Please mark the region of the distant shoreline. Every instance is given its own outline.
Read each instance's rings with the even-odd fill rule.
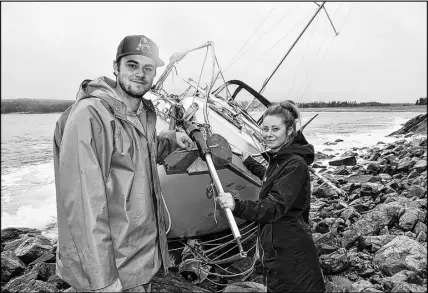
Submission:
[[[300,108],[300,112],[410,112],[427,113],[427,105],[413,105],[409,106],[382,106],[360,107],[342,107],[320,108]]]
[[[71,105],[76,101],[72,100],[63,100],[41,99],[1,99],[1,114],[33,114],[56,113],[62,113]],[[377,105],[375,106],[345,107],[335,107],[313,108],[300,108],[300,112],[408,112],[427,113],[427,105],[388,105],[383,106]]]

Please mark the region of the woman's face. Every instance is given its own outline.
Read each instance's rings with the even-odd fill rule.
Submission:
[[[282,145],[286,142],[287,138],[287,128],[280,117],[276,116],[267,116],[263,119],[261,130],[262,128],[262,134],[267,147],[271,148],[275,152],[279,150]]]

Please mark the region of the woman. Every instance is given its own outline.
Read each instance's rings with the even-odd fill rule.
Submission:
[[[262,132],[266,145],[270,148],[269,152],[262,153],[263,157],[270,163],[267,169],[250,156],[243,161],[246,167],[263,181],[258,201],[242,201],[232,197],[231,193],[221,193],[217,200],[223,208],[230,208],[236,217],[259,223],[259,238],[261,246],[260,254],[265,273],[267,292],[325,292],[325,287],[316,249],[311,235],[309,221],[310,199],[310,177],[308,167],[314,160],[314,147],[308,143],[301,132],[296,130],[296,123],[300,118],[299,111],[292,101],[286,101],[269,107],[262,116]]]

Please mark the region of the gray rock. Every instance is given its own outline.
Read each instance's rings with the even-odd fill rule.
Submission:
[[[374,183],[366,182],[367,183],[363,183],[361,187],[361,196],[368,196],[377,197],[381,192],[383,188],[383,185],[378,183]]]
[[[360,281],[355,282],[350,286],[347,288],[347,292],[383,292],[381,291],[376,289],[372,283],[368,281],[364,280],[360,280]]]
[[[20,238],[24,235],[29,233],[36,234],[41,234],[41,231],[37,229],[30,228],[8,227],[9,228],[2,229],[1,232],[1,242],[2,246],[6,245],[9,241],[15,240]]]
[[[349,262],[347,254],[347,250],[343,248],[341,248],[336,251],[330,254],[320,256],[320,264],[324,271],[328,273],[336,273],[340,272],[344,270],[349,266]]]
[[[400,204],[396,202],[385,204],[381,204],[375,209],[362,216],[359,220],[352,225],[351,228],[343,233],[342,243],[342,247],[346,247],[351,244],[360,237],[375,234],[379,232],[385,225],[390,225],[398,221],[399,217],[399,213],[402,208]]]
[[[359,241],[359,246],[362,248],[367,248],[365,247],[371,248],[372,253],[377,251],[382,247],[393,240],[396,236],[397,235],[380,235],[378,236],[362,236]]]
[[[415,196],[419,198],[423,198],[427,193],[427,189],[417,185],[414,185],[410,187],[409,192],[409,196],[411,197]]]
[[[420,222],[417,222],[414,228],[413,227],[413,232],[417,235],[422,231],[426,233],[427,233],[427,227],[424,223]]]
[[[56,259],[56,256],[53,254],[47,254],[43,255],[28,265],[30,267],[34,266],[35,264],[44,262],[49,263],[54,263]]]
[[[371,174],[377,174],[380,170],[379,164],[375,162],[370,162],[366,167],[367,172],[369,172]]]
[[[4,283],[8,282],[10,279],[15,277],[19,275],[24,272],[26,268],[25,265],[12,251],[8,250],[1,253],[1,282]]]
[[[23,289],[21,292],[58,292],[58,289],[54,286],[53,285],[39,280],[36,280],[31,282],[27,285],[31,285]]]
[[[340,166],[344,165],[345,166],[354,166],[357,164],[357,160],[356,160],[355,156],[351,156],[353,157],[347,157],[336,160],[328,161],[329,165],[334,166]]]
[[[26,289],[27,288],[32,286],[37,278],[37,273],[35,272],[30,272],[28,273],[23,275],[15,278],[11,280],[2,288],[2,292],[6,291],[7,292],[20,292]]]
[[[426,287],[418,285],[412,284],[405,282],[397,282],[393,288],[392,287],[391,293],[395,293],[395,292],[399,293],[406,292],[427,292],[427,291]]]
[[[426,232],[422,231],[417,235],[417,240],[418,242],[422,242],[423,243],[427,241],[427,236]]]
[[[317,197],[320,198],[334,198],[338,197],[338,194],[334,190],[327,186],[321,186],[323,187],[318,187],[313,190],[312,194]]]
[[[325,284],[326,289],[325,292],[327,293],[340,292],[344,292],[345,289],[330,281],[327,281],[326,286]]]
[[[331,282],[341,289],[341,291],[345,290],[347,287],[351,286],[353,282],[348,279],[348,278],[341,276],[333,275],[331,278]],[[338,291],[333,291],[336,292]]]
[[[11,241],[7,243],[4,247],[4,251],[11,250],[11,251],[15,251],[17,247],[19,247],[22,243],[23,242],[29,237],[27,236],[26,235],[21,238],[14,240]]]
[[[406,208],[404,214],[400,217],[399,221],[399,225],[402,229],[406,231],[412,231],[415,225],[418,221],[423,222],[425,219],[425,214],[420,210],[416,208]]]
[[[338,175],[349,175],[349,171],[347,170],[345,166],[340,166],[338,167],[334,170],[333,174]]]
[[[49,254],[52,249],[52,245],[50,244],[50,240],[42,236],[28,238],[15,250],[15,254],[25,263],[28,264],[45,254]]]
[[[239,283],[234,283],[229,285],[225,288],[223,292],[266,292],[266,286],[263,285],[255,282],[237,282]]]
[[[427,161],[425,160],[418,160],[415,165],[414,165],[412,169],[417,171],[417,172],[421,173],[427,170]]]
[[[34,265],[34,266],[31,270],[31,272],[33,272],[37,273],[37,279],[39,280],[46,281],[52,276],[56,274],[56,264],[54,263],[47,263],[41,262]]]
[[[407,157],[405,158],[399,162],[398,167],[397,165],[397,170],[400,172],[406,172],[410,170],[416,163],[417,162],[411,161],[411,159]]]
[[[172,272],[165,274],[163,270],[159,270],[157,274],[152,278],[152,292],[193,292],[208,293],[212,292],[208,290],[195,285],[190,282],[186,281],[182,276],[176,273]],[[74,292],[73,290],[69,292]],[[68,289],[71,290],[73,289]]]
[[[407,178],[410,179],[411,179],[415,178],[419,176],[419,172],[415,171],[417,170],[412,170],[409,174]]]
[[[392,176],[386,173],[381,173],[377,175],[381,178],[381,180],[384,182],[388,182],[392,180]]]
[[[373,263],[376,269],[381,270],[385,275],[391,276],[403,270],[409,270],[417,272],[426,272],[427,258],[427,252],[426,248],[416,241],[406,236],[398,236],[394,239],[385,245],[376,252],[373,259]]]
[[[374,180],[375,180],[373,175],[352,175],[348,177],[345,179],[349,182],[356,183],[364,184],[362,183],[370,182],[374,182]]]

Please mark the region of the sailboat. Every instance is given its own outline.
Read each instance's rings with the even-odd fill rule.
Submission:
[[[213,42],[208,42],[200,46],[172,55],[166,68],[150,91],[144,97],[153,101],[158,116],[157,125],[158,132],[174,129],[185,132],[185,125],[191,124],[201,132],[206,140],[216,133],[226,140],[231,150],[231,158],[214,166],[224,190],[244,200],[257,200],[262,182],[247,170],[242,161],[242,153],[259,154],[264,148],[260,126],[260,115],[272,103],[261,94],[272,77],[319,12],[324,8],[324,1],[318,8],[273,72],[265,81],[259,92],[240,80],[229,80],[214,90],[214,85],[222,73],[215,54]],[[168,239],[184,239],[195,238],[229,229],[230,221],[225,213],[217,207],[214,199],[218,191],[211,175],[209,167],[196,146],[190,151],[178,150],[168,156],[158,168],[164,202],[168,212],[169,223],[167,233]],[[188,55],[199,50],[204,50],[212,52],[212,72],[208,83],[203,87],[200,80],[182,79],[186,87],[179,93],[168,90],[165,84],[168,78],[177,78],[176,65]],[[221,158],[222,146],[214,144],[210,146],[215,158],[216,146]],[[235,219],[237,225],[243,224],[241,219]]]

